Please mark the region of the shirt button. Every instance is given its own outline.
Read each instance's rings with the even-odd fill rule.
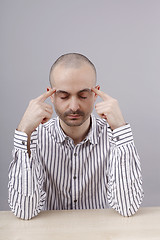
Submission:
[[[77,201],[78,200],[74,200],[75,204]]]
[[[74,181],[77,177],[75,176],[73,177]]]
[[[22,145],[25,145],[25,141],[22,141]]]
[[[117,135],[116,140],[119,141],[120,139],[119,135],[118,137]]]
[[[77,153],[74,153],[75,158],[77,155]]]

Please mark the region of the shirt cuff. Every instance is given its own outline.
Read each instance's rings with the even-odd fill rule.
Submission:
[[[132,131],[130,125],[131,124],[127,124],[123,126],[113,130],[113,131],[109,133],[110,140],[116,144],[116,145],[120,145],[128,143],[133,141],[133,136]]]
[[[15,129],[14,140],[14,147],[19,149],[22,150],[27,151],[27,143],[28,137],[26,133],[16,130]],[[38,139],[37,136],[37,130],[36,130],[31,134],[30,143],[30,150],[35,149],[37,144]]]

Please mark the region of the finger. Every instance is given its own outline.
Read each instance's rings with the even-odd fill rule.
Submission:
[[[110,98],[110,96],[100,90],[99,90],[96,88],[91,88],[92,91],[99,96],[104,100],[106,100]]]
[[[97,103],[96,103],[95,107],[98,108],[106,108],[106,106],[110,106],[110,102],[109,101],[105,102],[107,101],[102,101]]]
[[[105,119],[106,121],[107,119],[107,114],[102,113],[104,112],[98,112],[97,110],[97,113],[100,117]]]
[[[53,109],[51,105],[44,102],[42,104],[43,109],[51,112]]]
[[[51,114],[53,114],[53,109],[51,108],[46,107],[45,110],[47,112]]]
[[[47,118],[47,117],[43,119],[41,123],[42,124],[43,124],[49,121],[51,118]]]
[[[37,100],[43,102],[49,97],[56,92],[56,89],[48,89],[50,90],[46,92],[38,97]]]
[[[108,113],[107,109],[106,109],[105,113],[103,108],[96,108],[96,111],[98,115],[102,118],[106,119],[107,121],[107,117]]]
[[[41,122],[42,124],[45,123],[51,119],[52,115],[52,113],[50,113],[46,111],[45,110],[45,114],[43,120]]]

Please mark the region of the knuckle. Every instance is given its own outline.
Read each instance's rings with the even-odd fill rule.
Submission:
[[[29,101],[29,105],[32,105],[34,103],[34,99],[32,99]]]
[[[113,98],[111,102],[113,105],[117,105],[118,104],[118,100],[114,98]]]
[[[37,115],[39,116],[43,116],[44,115],[44,111],[42,107],[40,106],[37,108],[36,109]]]
[[[39,108],[39,114],[43,116],[44,115],[44,111],[43,108]]]
[[[30,105],[32,105],[36,103],[37,101],[37,99],[31,99],[29,102]]]

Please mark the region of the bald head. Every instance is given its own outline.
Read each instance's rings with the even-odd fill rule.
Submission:
[[[49,80],[51,85],[52,86],[53,86],[55,78],[54,76],[54,72],[57,67],[70,68],[76,69],[80,68],[84,65],[88,65],[91,69],[91,71],[94,71],[95,77],[95,82],[96,80],[96,69],[93,63],[85,56],[81,54],[77,53],[69,53],[61,56],[55,61],[50,70]]]

